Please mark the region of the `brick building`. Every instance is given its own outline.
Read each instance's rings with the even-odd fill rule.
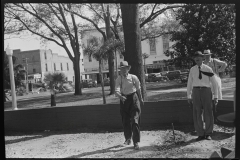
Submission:
[[[47,73],[59,72],[63,72],[66,76],[66,80],[74,82],[75,79],[74,74],[73,64],[69,57],[59,55],[56,53],[52,53],[52,51],[50,50],[42,50],[40,49],[36,50],[22,51],[18,49],[19,50],[13,50],[13,54],[17,59],[16,64],[21,64],[26,68],[24,69],[28,68],[28,75],[29,79],[33,82],[37,82],[42,81],[43,83],[44,75]],[[80,71],[83,72],[84,70],[83,61],[84,60],[80,59]],[[27,61],[24,60],[27,58]],[[27,68],[26,66],[27,63]]]

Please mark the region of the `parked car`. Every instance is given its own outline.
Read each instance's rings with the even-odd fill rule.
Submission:
[[[157,76],[155,75],[160,73],[151,73],[149,74],[148,75],[148,82],[153,82],[153,79]]]
[[[164,81],[168,81],[169,80],[167,76],[162,76],[161,74],[157,74],[156,76],[155,74],[155,78],[154,76],[152,80],[154,82]]]
[[[110,79],[109,78],[105,78],[104,81],[104,86],[109,86],[110,84]]]
[[[169,79],[165,76],[162,76],[161,73],[152,73],[148,75],[148,81],[151,82],[163,81],[167,81]]]
[[[93,87],[93,83],[92,79],[83,79],[82,82],[82,88],[89,88]]]
[[[180,70],[177,70],[173,71],[168,71],[167,75],[165,76],[167,76],[169,80],[179,79],[181,74],[181,71]]]
[[[162,76],[166,76],[168,73],[168,71],[162,71],[164,72],[160,72],[160,73]]]

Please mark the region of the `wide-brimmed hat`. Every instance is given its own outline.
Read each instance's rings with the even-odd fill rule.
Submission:
[[[208,50],[204,50],[203,56],[204,55],[211,55],[212,54],[209,49]]]
[[[128,62],[127,61],[123,61],[121,62],[120,63],[120,67],[119,68],[127,67],[130,68],[132,66],[128,65]]]
[[[193,58],[198,57],[203,57],[204,56],[201,51],[197,51],[193,54]]]

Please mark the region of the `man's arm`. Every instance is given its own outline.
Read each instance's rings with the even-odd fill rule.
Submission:
[[[218,72],[223,72],[227,66],[227,63],[218,59],[214,59],[218,66],[220,66],[220,69],[219,67]]]
[[[189,99],[193,99],[191,98],[192,92],[192,88],[193,88],[192,84],[193,82],[192,69],[190,69],[189,76],[188,77],[187,90],[187,98]]]
[[[143,104],[143,100],[141,90],[140,82],[137,76],[134,76],[133,81],[134,79],[136,90],[136,92],[141,103],[142,102]]]
[[[121,98],[121,94],[120,87],[121,83],[120,85],[120,79],[119,76],[116,80],[115,89],[115,95],[120,98]]]

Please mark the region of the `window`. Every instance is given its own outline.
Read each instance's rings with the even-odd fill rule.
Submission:
[[[61,64],[61,70],[63,70],[62,63]]]
[[[156,54],[156,43],[155,38],[151,38],[153,39],[149,39],[150,51],[151,56],[152,54]]]
[[[68,81],[68,77],[66,77],[65,80]]]
[[[46,62],[45,66],[46,68],[46,73],[48,71],[48,67]]]
[[[36,69],[33,69],[33,73],[36,73]]]
[[[54,71],[56,71],[56,64],[54,62]]]
[[[45,55],[45,59],[47,59],[47,55],[45,50],[44,57]]]
[[[92,62],[92,58],[90,54],[89,58],[89,62]]]
[[[163,52],[167,51],[169,48],[169,43],[163,43]]]
[[[67,62],[67,70],[69,70],[69,67]]]

